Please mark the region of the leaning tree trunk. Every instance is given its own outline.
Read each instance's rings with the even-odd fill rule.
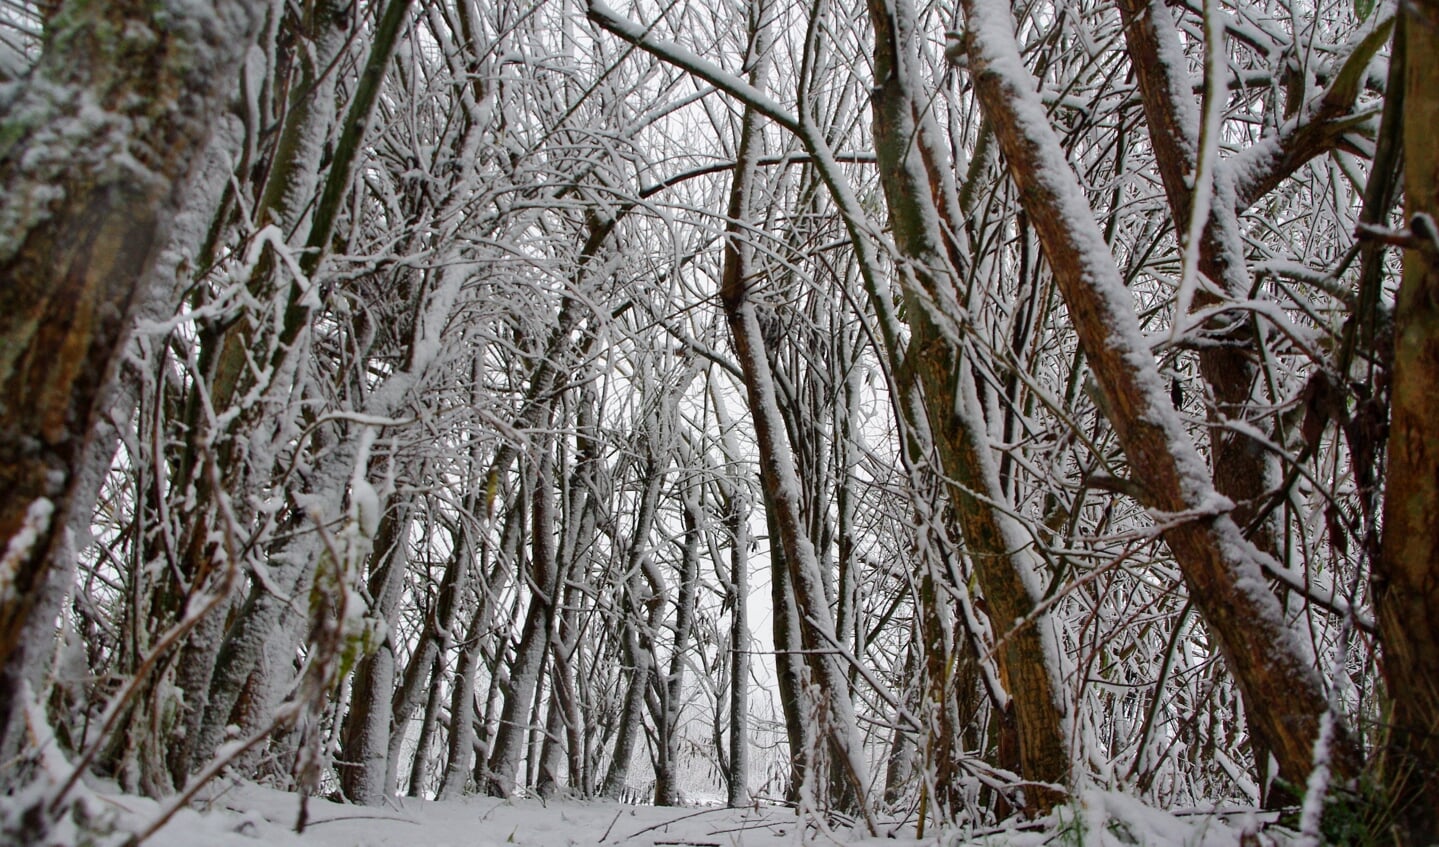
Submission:
[[[113,380],[115,357],[123,344],[140,291],[166,243],[172,218],[179,213],[191,172],[198,162],[266,5],[256,0],[219,0],[206,4],[160,0],[73,1],[65,4],[53,21],[43,55],[0,118],[0,280],[0,434],[0,645],[0,733],[9,733],[9,716],[24,697],[21,634],[40,595],[72,511],[71,498],[91,427]]]
[[[875,29],[874,133],[882,183],[896,242],[907,259],[905,303],[913,336],[901,359],[894,349],[902,410],[907,413],[916,437],[927,431],[946,477],[951,507],[989,607],[996,640],[995,658],[1019,732],[1018,762],[1004,762],[1032,785],[1024,794],[1031,811],[1044,812],[1063,799],[1070,767],[1058,641],[1051,619],[1041,609],[1040,562],[1027,535],[1004,507],[1007,500],[988,441],[988,430],[963,343],[945,329],[962,324],[959,248],[941,231],[942,222],[959,231],[958,199],[939,157],[937,130],[926,116],[911,67],[914,62],[908,3],[870,2],[870,17]],[[928,571],[921,579],[925,645],[938,653],[926,662],[933,686],[932,707],[951,717],[949,683],[951,628],[941,622],[951,616],[943,601],[943,583]],[[940,719],[926,747],[942,760],[934,762],[942,774],[954,766],[956,733]]]
[[[731,194],[720,296],[742,371],[759,450],[762,483],[772,507],[799,620],[801,640],[811,677],[821,699],[821,733],[847,779],[848,799],[864,818],[872,835],[877,833],[869,797],[869,774],[845,669],[834,649],[838,643],[817,556],[806,532],[801,513],[801,491],[783,422],[750,283],[754,269],[742,222],[749,219],[761,141],[759,115],[747,105],[742,122],[738,158]],[[763,66],[763,23],[753,21],[751,85],[760,80]]]
[[[1238,214],[1305,161],[1335,146],[1351,123],[1360,90],[1360,74],[1383,42],[1382,26],[1355,47],[1329,85],[1311,104],[1286,103],[1286,114],[1298,113],[1296,121],[1273,139],[1272,149],[1259,164],[1212,161],[1202,169],[1200,119],[1192,99],[1190,79],[1183,64],[1165,59],[1181,53],[1180,39],[1169,9],[1159,0],[1124,0],[1119,4],[1130,61],[1141,95],[1147,127],[1178,238],[1197,235],[1197,271],[1218,285],[1223,297],[1201,286],[1194,292],[1193,308],[1210,310],[1224,302],[1244,302],[1254,288],[1245,261]],[[1215,489],[1234,503],[1231,517],[1264,555],[1278,558],[1279,550],[1272,523],[1260,511],[1275,486],[1263,443],[1252,435],[1222,422],[1252,416],[1258,371],[1254,351],[1261,338],[1248,318],[1221,315],[1210,319],[1205,328],[1209,339],[1197,352],[1200,373],[1214,398],[1209,408],[1211,465]],[[1293,797],[1290,791],[1268,792],[1268,743],[1261,732],[1252,738],[1262,793],[1281,803]],[[1196,175],[1206,170],[1214,172],[1206,220],[1191,221],[1197,189]],[[1263,723],[1246,698],[1244,705],[1251,724]],[[1218,145],[1212,141],[1209,158],[1218,160]],[[1267,430],[1261,421],[1251,421],[1261,433]],[[1206,91],[1205,100],[1225,94]],[[1285,778],[1292,780],[1295,770],[1292,764]]]
[[[1260,564],[1263,554],[1248,541],[1230,514],[1234,504],[1216,490],[1206,464],[1188,438],[1161,381],[1155,360],[1140,330],[1131,297],[1061,147],[1020,56],[1008,12],[994,4],[964,0],[969,61],[981,107],[993,126],[1022,203],[1033,222],[1103,397],[1106,414],[1144,492],[1144,503],[1151,511],[1179,565],[1196,606],[1200,608],[1254,719],[1251,729],[1276,758],[1282,779],[1304,785],[1322,724],[1327,720],[1328,704],[1314,660],[1286,622],[1278,600],[1268,591]],[[1357,754],[1343,727],[1336,729],[1329,750],[1337,773],[1357,773]]]

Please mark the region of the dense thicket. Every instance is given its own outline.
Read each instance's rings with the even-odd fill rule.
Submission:
[[[1291,805],[1304,832],[1429,843],[1439,807],[1439,594],[1435,594],[1435,284],[1439,255],[1434,4],[1097,0],[1023,3],[669,4],[437,0],[16,3],[0,4],[0,518],[0,784],[9,794],[0,828],[17,840],[41,840],[93,771],[176,806],[220,773],[376,804],[390,795],[564,793],[672,803],[699,796],[781,799],[870,826],[897,809],[932,825],[975,825],[1051,809],[1086,784],[1110,786],[1162,806]]]

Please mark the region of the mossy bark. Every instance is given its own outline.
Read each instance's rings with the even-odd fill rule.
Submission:
[[[77,0],[64,5],[52,22],[41,60],[0,116],[0,399],[0,542],[6,549],[0,569],[0,666],[15,668],[20,634],[46,576],[52,548],[61,542],[72,485],[93,421],[104,400],[139,295],[166,239],[170,219],[179,211],[193,166],[198,162],[265,4],[256,0],[222,0],[209,4],[136,0]],[[13,708],[18,686],[0,684],[0,712]]]

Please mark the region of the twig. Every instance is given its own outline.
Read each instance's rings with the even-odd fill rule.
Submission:
[[[674,823],[714,812],[718,812],[729,811],[723,807],[715,807],[717,808],[706,809],[664,821],[639,830],[626,837],[628,839],[642,834],[648,832],[666,827]]]
[[[604,843],[623,812],[623,810],[616,812],[615,817],[605,831],[605,832],[599,840],[599,843]]]
[[[307,822],[307,827],[311,827],[325,823],[360,820],[380,820],[409,823],[415,825],[419,825],[419,821],[408,818],[403,818],[380,815],[354,815],[352,816],[339,816],[325,819],[311,820]]]
[[[774,829],[785,824],[785,821],[772,821],[752,822],[746,821],[742,826],[720,829],[711,831],[705,834],[712,836],[739,832],[743,832],[765,828]]]

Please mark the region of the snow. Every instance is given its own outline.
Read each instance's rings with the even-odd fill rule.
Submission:
[[[30,503],[21,526],[10,539],[3,557],[0,561],[0,600],[8,600],[12,590],[15,577],[21,565],[30,555],[32,549],[48,528],[54,512],[54,504],[47,498],[40,497]]]
[[[729,72],[712,62],[678,45],[653,38],[648,29],[624,18],[600,0],[590,0],[589,15],[600,25],[631,42],[664,57],[675,65],[681,67],[754,108],[760,113],[793,132],[800,135],[800,122],[783,106],[736,75]]]
[[[659,807],[566,798],[554,800],[471,797],[446,802],[392,797],[385,806],[361,807],[310,797],[308,823],[303,832],[295,832],[300,796],[248,783],[216,782],[142,842],[150,847],[301,847],[593,847],[796,847],[800,845],[994,845],[998,847],[1060,843],[1095,845],[1194,845],[1198,847],[1229,847],[1259,829],[1262,813],[1250,809],[1173,812],[1150,807],[1125,794],[1091,788],[1080,791],[1075,801],[1043,819],[986,828],[953,828],[916,839],[913,817],[892,815],[881,822],[881,837],[871,837],[835,821],[823,822],[790,808],[761,802],[735,809],[703,804]],[[117,792],[112,784],[100,783],[79,790],[76,803],[100,845],[121,845],[131,834],[147,830],[163,814],[162,803]],[[26,797],[0,801],[0,827],[9,821]],[[1258,843],[1287,844],[1293,834],[1272,827]],[[64,839],[79,835],[75,821],[52,828],[52,836]]]
[[[1185,433],[1177,413],[1167,399],[1166,388],[1138,322],[1131,297],[1091,209],[1058,142],[1036,90],[1035,82],[1020,56],[1014,39],[1009,7],[994,0],[975,0],[970,21],[983,68],[1004,80],[1018,128],[1040,165],[1032,176],[1042,186],[1059,217],[1066,223],[1075,261],[1082,266],[1084,296],[1071,303],[1071,309],[1096,308],[1106,331],[1086,345],[1092,358],[1115,357],[1126,365],[1111,372],[1131,382],[1133,395],[1143,400],[1145,408],[1137,410],[1142,422],[1162,431],[1182,487],[1182,496],[1189,509],[1207,500],[1213,487],[1207,466]],[[1114,386],[1102,385],[1100,390],[1110,392]]]
[[[1218,157],[1223,114],[1227,98],[1227,55],[1224,50],[1223,27],[1217,1],[1205,3],[1206,67],[1204,116],[1197,171],[1194,181],[1188,230],[1185,237],[1181,279],[1176,298],[1176,310],[1172,325],[1172,338],[1177,340],[1186,324],[1185,317],[1188,313],[1198,280],[1198,270],[1203,232],[1209,221],[1214,189],[1214,173]]]

